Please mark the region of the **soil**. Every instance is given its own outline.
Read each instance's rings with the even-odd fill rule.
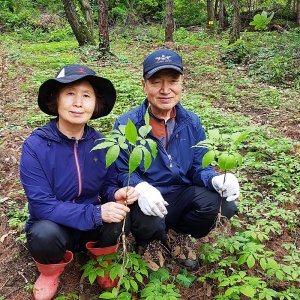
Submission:
[[[0,119],[1,123],[7,125],[1,127],[0,134],[0,213],[1,217],[0,234],[0,296],[8,300],[23,300],[32,299],[32,291],[24,288],[34,283],[38,275],[35,265],[24,243],[16,240],[19,234],[9,224],[6,216],[11,208],[10,202],[14,201],[16,207],[23,207],[26,202],[26,198],[19,180],[19,163],[22,143],[32,130],[19,115],[25,113],[32,101],[35,101],[35,96],[29,92],[25,98],[17,87],[26,81],[26,76],[31,70],[24,70],[12,79],[8,79],[7,72],[10,62],[2,54],[0,48],[0,98],[1,112]],[[273,110],[269,111],[252,106],[248,98],[243,98],[240,107],[244,107],[242,113],[251,117],[254,123],[261,124],[266,124],[280,129],[282,136],[290,137],[298,141],[300,137],[299,118],[298,112],[285,110],[285,112]],[[81,267],[88,259],[87,253],[80,253],[75,256],[74,261],[61,276],[58,294],[76,293],[81,295],[80,299],[91,299],[101,291],[97,285],[91,285],[85,280],[81,279]],[[190,289],[180,288],[183,299],[212,299],[212,287],[207,283],[195,282]],[[293,239],[287,231],[284,234],[269,241],[268,249],[283,255],[280,245],[284,241],[289,242]],[[220,99],[214,104],[225,110],[238,112],[239,108],[232,108]],[[205,274],[210,266],[202,265],[194,275],[199,276]],[[179,272],[179,268],[175,265],[172,271],[174,275]],[[209,241],[209,236],[201,241]]]

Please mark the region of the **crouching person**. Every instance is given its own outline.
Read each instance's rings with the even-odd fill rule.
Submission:
[[[207,150],[200,148],[192,147],[206,138],[198,116],[187,110],[180,104],[183,81],[183,70],[182,59],[176,52],[166,49],[160,49],[146,57],[143,64],[143,75],[142,84],[146,99],[141,105],[118,118],[115,124],[115,128],[126,124],[129,118],[138,129],[145,124],[144,119],[145,112],[149,112],[152,129],[147,138],[153,139],[157,143],[158,153],[147,172],[141,166],[130,176],[130,184],[135,187],[139,194],[137,211],[146,218],[148,223],[160,224],[160,235],[136,238],[137,245],[152,270],[156,270],[164,265],[164,259],[170,254],[180,265],[190,270],[197,268],[198,264],[196,252],[190,236],[197,238],[205,236],[214,228],[219,210],[221,204],[223,215],[230,219],[236,212],[236,206],[234,200],[239,197],[239,184],[234,174],[227,174],[225,182],[224,175],[216,173],[211,166],[202,168],[202,159]],[[119,181],[123,186],[127,181],[127,169],[128,155],[123,151],[116,162]],[[137,231],[144,223],[144,219],[138,223],[139,218],[135,218]],[[222,201],[221,196],[222,192],[227,201]],[[135,228],[130,228],[134,232]]]
[[[20,168],[20,177],[27,197],[30,216],[25,228],[28,248],[35,262],[40,274],[34,286],[34,300],[49,300],[53,298],[57,290],[59,277],[67,265],[72,261],[74,252],[85,249],[87,243],[90,251],[96,255],[99,248],[115,246],[121,233],[122,221],[130,209],[125,204],[125,199],[129,205],[137,200],[138,194],[134,188],[119,188],[117,184],[117,177],[114,165],[106,170],[105,163],[106,150],[90,151],[95,145],[95,141],[103,136],[87,125],[88,120],[98,118],[109,114],[113,107],[116,99],[116,92],[112,83],[107,79],[97,76],[94,71],[84,65],[67,65],[59,71],[55,78],[47,80],[40,86],[38,98],[38,105],[43,112],[56,117],[47,124],[33,131],[23,144]]]

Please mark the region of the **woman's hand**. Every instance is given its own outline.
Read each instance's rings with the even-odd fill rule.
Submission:
[[[120,203],[113,202],[109,202],[102,205],[101,204],[101,209],[102,221],[108,223],[116,223],[120,222],[124,219],[126,215],[130,210],[128,207]]]
[[[115,192],[114,196],[117,203],[125,204],[127,201],[127,205],[131,205],[132,204],[137,200],[139,195],[135,188],[131,187],[123,187]]]

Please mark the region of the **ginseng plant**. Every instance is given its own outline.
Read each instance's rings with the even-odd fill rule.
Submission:
[[[130,176],[142,162],[145,171],[150,167],[152,160],[156,158],[157,152],[157,144],[151,139],[147,138],[148,133],[151,131],[151,127],[149,123],[149,114],[147,111],[144,117],[145,125],[140,127],[138,130],[131,120],[129,118],[126,125],[121,125],[116,129],[112,130],[112,133],[106,137],[97,140],[101,142],[92,148],[92,151],[100,149],[104,149],[108,148],[106,155],[106,169],[115,162],[121,151],[126,151],[129,157],[128,164],[128,170],[127,189],[129,188],[130,182]],[[128,263],[129,257],[126,245],[126,237],[125,233],[126,215],[123,220],[121,237],[123,252],[123,260],[121,269],[119,278],[120,277],[116,291],[114,291],[114,295],[118,295],[124,272]],[[127,202],[124,203],[127,207]]]
[[[225,184],[227,172],[238,168],[242,166],[243,157],[238,150],[240,145],[247,137],[251,131],[247,130],[242,132],[237,132],[230,134],[221,134],[217,128],[212,130],[208,130],[208,134],[206,139],[193,146],[194,147],[199,147],[208,149],[202,160],[202,167],[204,168],[212,164],[217,167],[222,171],[224,171],[224,182]],[[224,198],[223,195],[223,190],[221,196],[222,200],[220,206],[216,224],[217,227],[221,225],[221,218],[223,217],[221,211],[222,202]]]

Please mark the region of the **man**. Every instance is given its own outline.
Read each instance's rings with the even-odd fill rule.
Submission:
[[[215,225],[220,206],[222,210],[222,215],[231,218],[236,212],[236,206],[234,202],[239,196],[239,184],[234,174],[228,174],[224,183],[224,175],[217,174],[211,166],[202,168],[202,159],[207,150],[203,148],[191,147],[206,138],[198,116],[182,107],[180,102],[183,80],[183,70],[182,59],[177,53],[167,49],[159,49],[145,58],[143,65],[143,78],[142,83],[146,98],[142,105],[122,115],[115,123],[115,129],[121,124],[126,125],[129,117],[137,128],[145,125],[144,116],[148,109],[150,116],[150,124],[152,128],[149,137],[157,143],[158,153],[147,172],[141,165],[132,175],[130,184],[134,186],[139,193],[138,205],[142,212],[156,222],[159,217],[161,232],[151,239],[136,242],[143,250],[144,257],[153,271],[163,266],[165,256],[167,251],[182,266],[190,270],[197,268],[198,264],[195,250],[190,237],[199,238],[207,235]],[[117,167],[119,172],[118,179],[123,186],[127,184],[128,172],[128,157],[124,151],[117,160]],[[221,193],[227,201],[221,198]]]

